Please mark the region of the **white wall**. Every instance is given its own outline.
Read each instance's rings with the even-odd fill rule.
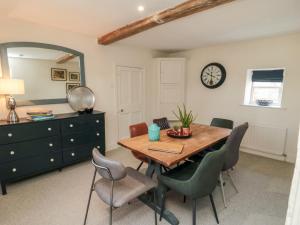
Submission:
[[[52,60],[34,59],[9,57],[9,65],[11,73],[10,76],[13,78],[20,79],[24,80],[25,90],[25,95],[16,95],[14,99],[21,100],[32,100],[45,99],[66,98],[66,83],[81,83],[79,82],[69,81],[69,72],[80,72],[79,62],[74,62],[70,61],[62,64],[57,64],[56,61]],[[54,68],[67,69],[67,81],[53,81],[51,78],[51,69]]]
[[[294,162],[296,158],[297,139],[300,110],[300,105],[299,101],[300,95],[300,87],[299,89],[300,77],[299,63],[300,55],[300,33],[283,36],[247,41],[201,48],[169,55],[172,56],[182,56],[187,58],[187,106],[198,114],[198,122],[209,124],[213,117],[221,117],[233,119],[237,124],[246,121],[252,124],[283,128],[288,128],[286,148],[286,160]],[[272,109],[242,106],[244,95],[247,69],[252,68],[273,68],[275,67],[286,68],[283,96],[283,105],[284,109]],[[207,64],[213,62],[218,62],[224,65],[227,71],[227,77],[225,82],[221,87],[212,90],[204,87],[200,81],[200,74],[203,67]]]
[[[0,43],[15,41],[22,41],[39,42],[59,45],[77,50],[83,53],[85,58],[86,76],[87,85],[95,92],[96,98],[96,104],[95,109],[106,112],[106,134],[107,150],[116,147],[117,139],[117,127],[115,87],[115,82],[114,69],[116,64],[129,66],[142,67],[146,69],[146,78],[147,82],[152,79],[149,77],[152,73],[152,57],[157,56],[156,52],[145,49],[121,46],[117,44],[106,46],[101,46],[97,44],[96,37],[89,37],[69,32],[34,24],[24,23],[17,20],[11,20],[0,17],[0,25],[1,29],[0,38]],[[54,105],[43,106],[43,108],[52,109],[56,113],[62,113],[71,111],[70,107],[66,104]],[[2,98],[0,114],[0,118],[5,118],[7,112]],[[21,116],[25,116],[27,107],[19,107],[17,110]],[[149,111],[147,106],[146,114]]]

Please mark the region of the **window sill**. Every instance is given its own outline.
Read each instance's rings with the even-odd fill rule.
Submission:
[[[250,107],[264,108],[273,109],[286,110],[287,108],[280,106],[263,106],[251,104],[241,104],[241,106]]]

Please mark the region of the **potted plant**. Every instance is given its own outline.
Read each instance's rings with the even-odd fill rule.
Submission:
[[[194,117],[193,113],[192,115],[192,111],[187,112],[185,105],[183,103],[183,108],[181,109],[178,105],[178,114],[176,114],[173,110],[173,112],[177,119],[181,122],[183,134],[185,135],[189,135],[190,133],[190,124],[195,121],[196,117]]]

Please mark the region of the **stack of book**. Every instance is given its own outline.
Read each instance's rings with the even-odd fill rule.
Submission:
[[[33,111],[27,112],[28,117],[29,115],[28,119],[34,121],[41,121],[48,120],[56,118],[55,117],[50,109],[50,111],[45,110],[45,111],[43,110],[41,111]]]

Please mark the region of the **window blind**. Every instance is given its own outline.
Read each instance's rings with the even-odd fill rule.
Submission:
[[[284,70],[283,69],[279,69],[277,70],[254,70],[252,76],[252,82],[282,82],[283,80],[283,74]]]

